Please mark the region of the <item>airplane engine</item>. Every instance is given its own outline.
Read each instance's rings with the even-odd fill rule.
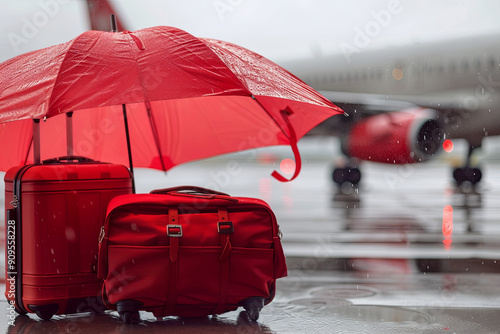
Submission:
[[[441,124],[437,119],[437,112],[431,109],[418,108],[394,112],[384,113],[366,118],[353,125],[349,134],[343,141],[343,149],[346,155],[368,161],[395,164],[402,164],[419,162],[427,160],[441,149],[443,138],[443,132]]]

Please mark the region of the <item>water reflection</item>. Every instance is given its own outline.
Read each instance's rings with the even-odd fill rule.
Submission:
[[[466,229],[469,233],[477,232],[480,228],[476,222],[475,224],[474,213],[483,208],[483,197],[481,193],[457,193],[452,195],[451,200],[452,206],[457,210],[463,211],[465,215]]]
[[[429,273],[500,273],[500,261],[496,260],[494,252],[499,244],[488,235],[481,233],[484,227],[480,218],[483,208],[483,194],[476,192],[470,193],[458,192],[445,197],[446,203],[442,206],[439,220],[433,217],[423,220],[417,216],[405,215],[403,210],[399,210],[396,203],[392,208],[389,204],[386,210],[373,208],[372,203],[364,203],[358,193],[346,194],[338,190],[331,196],[332,223],[338,224],[344,235],[336,238],[325,236],[321,240],[331,242],[330,248],[352,247],[352,255],[338,260],[344,264],[345,271],[355,271],[367,276],[371,273],[396,273],[405,274],[414,272]],[[421,207],[424,213],[427,208]]]
[[[137,333],[143,331],[149,333],[227,333],[239,333],[275,333],[268,327],[260,323],[249,320],[246,312],[242,311],[237,316],[235,321],[225,316],[211,317],[189,318],[166,317],[164,320],[156,321],[155,317],[149,318],[143,316],[148,313],[141,313],[142,322],[136,325],[127,325],[122,323],[119,319],[117,314],[111,313],[103,315],[91,315],[85,314],[62,316],[55,316],[51,321],[41,321],[25,315],[23,316],[19,315],[15,320],[14,326],[9,326],[6,332],[11,334],[30,333],[108,333],[112,334],[117,333]]]
[[[413,310],[397,307],[362,305],[355,305],[357,306],[345,307],[340,307],[335,310],[334,314],[341,317],[353,320],[367,322],[377,322],[375,323],[385,322],[402,323],[409,324],[407,323],[425,324],[430,322],[430,317],[425,313]]]
[[[444,238],[443,242],[445,245],[445,249],[449,249],[453,241],[452,237],[453,229],[453,207],[450,205],[446,205],[443,209],[442,234],[443,233]]]

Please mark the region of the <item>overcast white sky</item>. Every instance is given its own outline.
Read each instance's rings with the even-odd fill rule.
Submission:
[[[111,0],[120,18],[130,31],[157,25],[167,25],[179,27],[196,36],[216,38],[237,43],[276,61],[299,57],[308,57],[340,52],[340,45],[359,43],[360,32],[371,34],[367,47],[371,48],[408,43],[424,42],[429,39],[450,38],[457,35],[471,35],[492,32],[500,33],[500,0],[443,0],[439,1],[415,0],[367,0],[345,1],[329,0],[164,0]],[[19,54],[66,41],[89,29],[85,0],[0,0],[0,62]]]

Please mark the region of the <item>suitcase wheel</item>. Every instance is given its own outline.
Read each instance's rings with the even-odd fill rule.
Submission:
[[[123,300],[116,303],[117,310],[119,314],[122,321],[126,324],[134,324],[139,323],[141,319],[140,320],[139,307],[143,304],[139,302],[132,300]]]
[[[264,306],[265,297],[251,297],[242,301],[242,304],[247,313],[250,320],[257,321],[259,317],[260,313],[260,312]]]
[[[22,315],[26,315],[27,313],[27,312],[19,310],[16,305],[15,311],[16,313],[22,316]]]
[[[50,320],[54,314],[56,314],[59,309],[59,305],[57,304],[49,304],[47,305],[28,305],[29,308],[40,318],[44,320]]]

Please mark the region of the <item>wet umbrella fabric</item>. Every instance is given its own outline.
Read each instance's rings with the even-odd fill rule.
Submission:
[[[0,123],[0,170],[5,170],[14,165],[25,164],[32,162],[32,119],[41,119],[41,150],[43,159],[66,154],[67,147],[64,116],[56,116],[73,111],[73,153],[98,160],[128,164],[128,156],[123,117],[127,114],[133,166],[167,170],[181,163],[245,149],[275,145],[291,145],[297,155],[295,142],[317,124],[341,110],[293,75],[267,59],[246,49],[230,43],[209,39],[197,38],[179,29],[161,26],[130,32],[111,32],[89,31],[66,43],[21,55],[0,64]],[[275,177],[284,181],[276,172]]]

